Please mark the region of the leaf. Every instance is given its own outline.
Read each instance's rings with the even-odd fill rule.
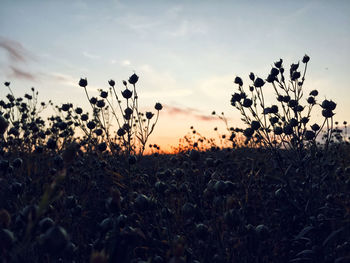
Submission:
[[[289,261],[290,263],[299,262],[311,262],[314,260],[310,258],[297,258]]]
[[[304,256],[312,258],[315,254],[312,250],[304,250],[296,255],[299,257],[302,256],[306,257]]]
[[[350,261],[350,256],[344,256],[346,257],[341,257],[336,259],[334,262],[335,263],[345,263]]]
[[[309,232],[315,228],[312,226],[308,226],[306,227],[299,232],[299,234],[293,239],[296,240],[301,239],[303,237]]]
[[[339,229],[334,231],[326,238],[322,244],[323,247],[327,246],[328,243],[332,241],[332,239],[333,239],[340,233],[346,229],[346,227],[343,227]]]

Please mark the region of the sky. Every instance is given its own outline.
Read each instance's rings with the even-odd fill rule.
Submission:
[[[87,110],[89,106],[83,90],[78,84],[80,77],[88,79],[90,95],[97,95],[97,88],[108,89],[108,79],[115,79],[118,88],[122,88],[122,82],[135,72],[140,77],[137,86],[141,110],[151,110],[157,101],[165,105],[156,128],[150,139],[150,143],[157,143],[164,149],[178,145],[179,139],[189,132],[191,126],[208,137],[215,137],[214,126],[224,131],[224,123],[210,115],[213,110],[219,113],[224,112],[229,121],[229,125],[243,127],[238,111],[230,105],[231,94],[237,89],[232,80],[239,75],[246,85],[250,71],[266,79],[273,62],[283,58],[286,67],[301,60],[305,53],[311,57],[305,83],[305,91],[319,89],[320,99],[333,99],[337,104],[335,119],[341,122],[349,121],[350,61],[350,1],[300,1],[261,1],[189,0],[185,1],[165,0],[134,1],[112,0],[101,1],[85,0],[42,0],[0,0],[0,82],[10,81],[15,94],[22,95],[34,86],[39,92],[39,99],[46,101],[50,100],[59,105],[68,101]],[[266,85],[267,98],[273,102],[272,87]],[[8,93],[4,87],[0,91],[0,96],[4,97]],[[316,119],[321,117],[316,112]]]

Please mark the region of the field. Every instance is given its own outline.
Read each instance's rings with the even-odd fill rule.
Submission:
[[[244,92],[242,78],[236,77],[234,81],[238,88],[231,98],[231,105],[239,110],[247,127],[242,129],[227,127],[227,134],[222,137],[226,142],[224,147],[198,136],[195,141],[189,139],[171,155],[159,152],[159,146],[147,144],[163,108],[160,102],[155,103],[154,112],[139,113],[136,85],[139,76],[132,74],[118,98],[113,79],[109,81],[110,90],[100,92],[100,98],[89,97],[86,78],[78,81],[91,105],[92,113],[67,103],[54,107],[57,113],[44,121],[40,114],[50,103],[38,103],[38,94],[33,88],[31,94],[25,94],[23,98],[14,96],[9,82],[4,83],[11,93],[0,101],[0,253],[2,262],[172,262],[327,262],[344,263],[350,261],[350,148],[346,132],[347,122],[342,129],[332,121],[336,104],[330,100],[316,101],[317,91],[311,91],[304,107],[302,103],[304,79],[309,56],[303,57],[304,71],[298,72],[299,63],[290,66],[290,85],[286,84],[282,60],[276,62],[265,82],[251,73],[249,77],[253,83],[248,92]],[[262,87],[270,83],[276,91],[277,104],[270,106],[265,103]],[[320,107],[324,118],[320,125],[309,123],[313,107]],[[113,133],[112,119],[119,125]],[[145,150],[150,148],[151,154],[145,154]]]

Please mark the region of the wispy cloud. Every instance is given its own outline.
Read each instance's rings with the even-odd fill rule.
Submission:
[[[0,36],[0,48],[1,48],[6,51],[7,54],[10,61],[15,63],[20,62],[27,62],[31,60],[34,60],[34,56],[26,49],[24,48],[22,44],[16,41],[11,40]]]
[[[193,21],[183,20],[174,30],[166,32],[171,36],[174,37],[182,37],[193,34],[205,34],[207,31],[207,29],[202,25]]]
[[[120,65],[127,66],[131,65],[131,62],[128,60],[124,60],[120,63],[122,64]]]
[[[9,66],[10,70],[9,78],[10,77],[11,77],[19,79],[31,80],[33,81],[37,80],[36,76],[33,74],[27,71],[22,70],[18,68],[15,66]]]
[[[35,61],[36,58],[31,52],[24,48],[22,44],[16,41],[6,38],[0,36],[0,49],[5,51],[9,61],[6,62],[5,73],[6,77],[11,78],[35,81],[37,80],[37,76],[33,73],[27,70],[21,69],[19,65],[27,64],[28,62]]]
[[[188,118],[190,116],[198,120],[203,121],[213,121],[218,119],[213,116],[209,115],[206,115],[197,110],[193,108],[187,107],[182,108],[174,106],[166,105],[164,105],[164,112],[169,115],[172,116],[184,116]]]
[[[82,54],[87,58],[97,60],[95,59],[100,59],[100,56],[95,54],[93,54],[89,52],[84,51]]]

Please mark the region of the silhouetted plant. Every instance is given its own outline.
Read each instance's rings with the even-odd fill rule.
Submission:
[[[316,142],[318,136],[324,128],[326,133],[325,142],[322,148],[327,150],[332,135],[333,127],[333,112],[336,107],[336,103],[331,100],[326,99],[319,104],[316,99],[318,94],[317,90],[311,91],[305,102],[303,102],[305,77],[309,60],[309,56],[305,55],[302,60],[304,67],[300,72],[299,69],[300,63],[290,65],[288,77],[283,66],[282,59],[274,63],[274,66],[265,80],[250,72],[249,77],[252,82],[247,92],[243,87],[243,80],[239,77],[235,78],[234,83],[238,85],[238,91],[233,94],[231,99],[231,103],[240,113],[242,117],[242,121],[249,126],[244,131],[244,135],[251,141],[269,149],[276,153],[278,149],[286,149],[290,150],[297,160],[301,160],[305,154],[305,150],[311,147],[320,149]],[[324,119],[321,125],[315,124],[309,124],[313,108],[317,106],[321,108]],[[276,103],[270,104],[265,100],[264,91],[267,87],[267,83],[271,84],[276,96]]]
[[[111,150],[113,150],[113,144],[111,136],[109,132],[110,124],[109,118],[106,117],[110,112],[117,124],[116,136],[121,142],[125,153],[129,156],[132,154],[142,156],[146,146],[149,137],[152,133],[158,120],[160,110],[162,110],[162,106],[159,102],[155,104],[156,116],[151,112],[142,113],[139,109],[138,98],[136,87],[139,77],[135,74],[133,74],[128,81],[123,81],[124,90],[119,93],[116,91],[114,79],[107,82],[110,84],[109,92],[101,90],[100,91],[101,100],[94,97],[90,98],[86,88],[88,84],[86,79],[80,79],[79,85],[84,88],[87,97],[93,110],[93,114],[98,128],[103,129],[106,135],[107,142]],[[130,90],[128,83],[133,86]],[[114,99],[117,103],[117,106],[114,105]],[[91,127],[92,131],[96,127]],[[124,99],[124,103],[122,102],[122,98]]]

